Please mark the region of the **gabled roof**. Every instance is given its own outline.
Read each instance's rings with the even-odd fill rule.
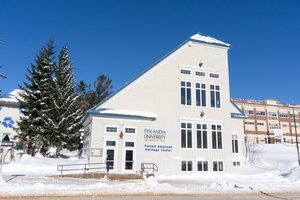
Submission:
[[[98,108],[116,95],[139,78],[148,72],[153,68],[172,54],[188,42],[195,42],[204,44],[208,44],[217,46],[229,48],[231,46],[230,45],[226,43],[211,37],[202,35],[203,34],[197,33],[185,41],[180,45],[163,57],[152,65],[146,70],[139,75],[131,81],[112,94],[103,101],[96,105],[88,111],[86,112],[89,114],[95,114],[96,111],[97,113],[97,108]],[[86,117],[85,115],[84,119]]]

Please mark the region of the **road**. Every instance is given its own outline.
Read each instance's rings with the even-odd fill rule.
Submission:
[[[217,194],[213,194],[183,195],[168,195],[170,194],[162,195],[153,195],[149,194],[139,195],[125,195],[115,196],[111,195],[99,196],[84,196],[62,197],[54,197],[56,196],[48,197],[37,197],[35,196],[19,198],[17,199],[28,200],[33,200],[31,199],[38,200],[195,200],[199,199],[204,200],[229,200],[227,199],[234,200],[254,200],[252,199],[260,200],[300,200],[300,192],[295,192],[273,193],[258,193],[237,193]],[[10,198],[5,198],[2,200],[16,199],[12,197]]]

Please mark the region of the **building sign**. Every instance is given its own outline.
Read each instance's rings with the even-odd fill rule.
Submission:
[[[161,145],[149,144],[145,144],[144,146],[144,150],[148,152],[171,152],[173,150],[173,146],[165,145]]]
[[[161,129],[144,129],[144,141],[154,141],[165,142],[166,136],[166,131]]]
[[[91,148],[91,157],[102,157],[103,155],[103,149],[101,148]]]

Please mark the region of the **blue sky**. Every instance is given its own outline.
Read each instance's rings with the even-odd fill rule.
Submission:
[[[76,81],[84,80],[91,85],[99,74],[106,74],[113,82],[114,90],[117,90],[194,34],[200,32],[231,44],[229,52],[229,65],[231,92],[231,97],[235,97],[260,100],[270,98],[289,103],[300,103],[300,9],[300,0],[250,0],[197,0],[148,0],[112,1],[84,0],[80,1],[72,0],[53,0],[49,1],[33,0],[0,0],[0,37],[4,40],[0,49],[0,63],[3,67],[0,72],[8,76],[8,79],[0,79],[0,87],[5,94],[19,86],[25,79],[26,69],[34,60],[41,47],[46,44],[53,35],[57,53],[64,43],[68,45],[76,76]]]

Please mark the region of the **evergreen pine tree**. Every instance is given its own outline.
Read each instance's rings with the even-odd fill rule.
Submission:
[[[35,64],[32,64],[30,69],[27,68],[29,75],[26,75],[28,82],[24,82],[24,86],[20,86],[23,92],[20,95],[19,101],[21,109],[24,115],[18,123],[18,135],[19,143],[29,154],[33,155],[38,152],[46,152],[49,145],[49,141],[44,137],[51,134],[50,130],[46,129],[49,127],[49,115],[48,117],[49,112],[52,108],[50,103],[52,102],[50,97],[53,92],[53,88],[54,84],[52,75],[55,64],[53,60],[54,51],[53,40],[50,40],[46,47],[43,47],[40,51],[35,61]]]
[[[91,92],[90,87],[88,84],[86,84],[84,80],[83,81],[82,79],[76,87],[76,92],[79,97],[80,107],[83,113],[85,113],[89,108],[90,110],[91,106],[89,100],[89,96]]]
[[[58,65],[55,68],[55,79],[54,77],[55,88],[54,86],[55,91],[52,96],[53,104],[53,109],[51,113],[49,121],[53,122],[51,123],[49,129],[52,129],[52,134],[50,139],[49,137],[49,141],[51,141],[51,146],[57,147],[56,157],[60,150],[64,148],[71,150],[78,149],[80,142],[80,136],[78,131],[81,127],[80,121],[83,115],[83,114],[80,108],[78,96],[75,92],[74,76],[73,72],[73,67],[70,61],[69,54],[66,46],[64,46],[60,52]]]
[[[91,90],[90,87],[83,80],[78,83],[76,91],[80,97],[80,102],[82,111],[85,112],[89,109],[101,102],[106,98],[112,93],[112,82],[108,77],[103,74],[102,74],[100,75],[99,75],[94,83],[94,86],[95,90]]]

